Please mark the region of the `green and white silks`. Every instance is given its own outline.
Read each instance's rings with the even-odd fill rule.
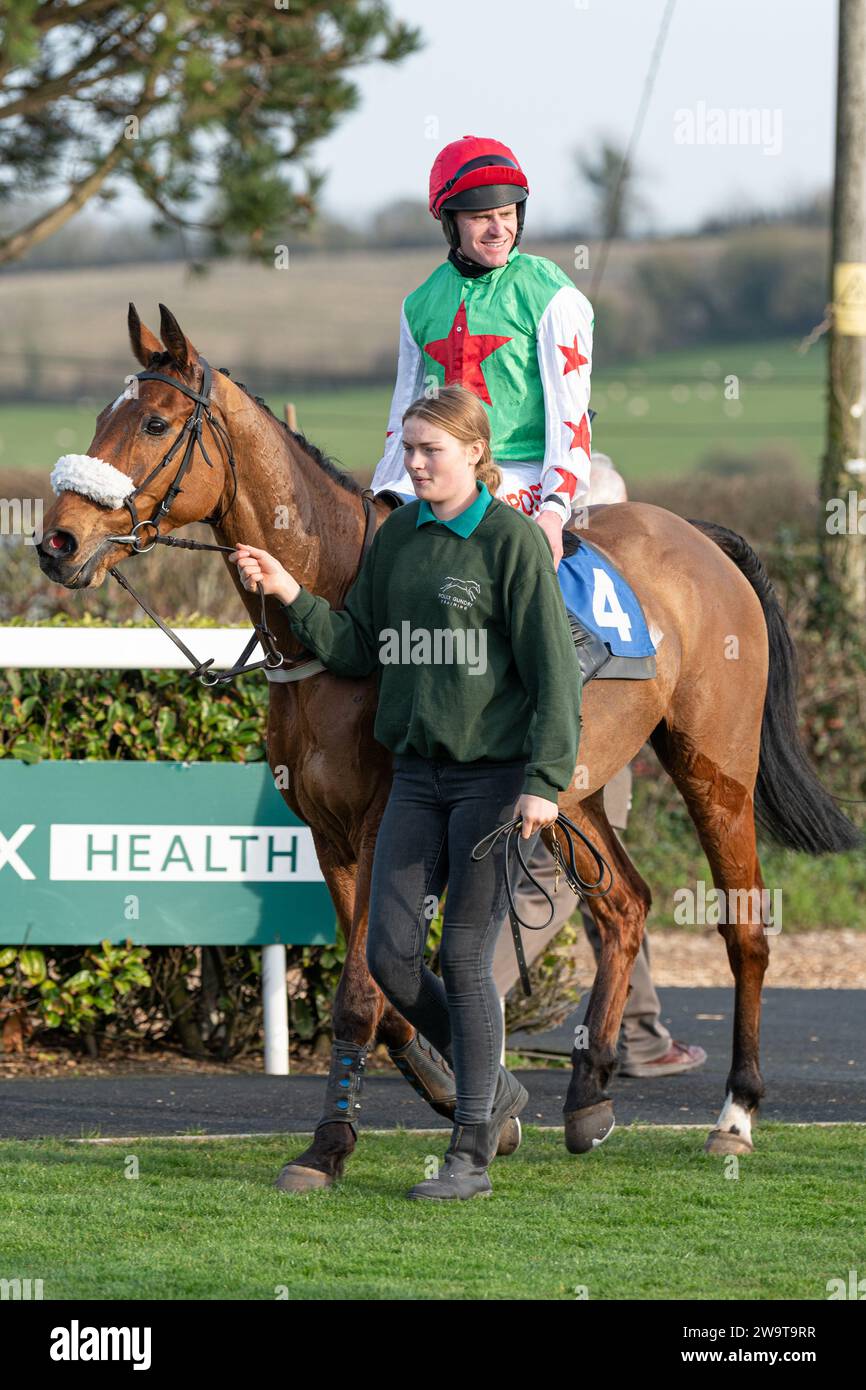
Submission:
[[[522,253],[514,247],[505,264],[477,277],[466,277],[447,259],[402,303],[397,378],[391,404],[385,448],[371,483],[374,493],[388,487],[415,497],[414,488],[403,464],[402,413],[436,381],[441,385],[459,383],[479,397],[489,413],[493,456],[504,477],[496,495],[529,515],[551,509],[566,522],[573,509],[586,503],[590,479],[591,430],[588,412],[594,315],[589,301],[552,260]]]

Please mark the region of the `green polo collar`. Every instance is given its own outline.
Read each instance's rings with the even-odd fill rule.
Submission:
[[[421,499],[416,524],[416,529],[427,522],[436,521],[465,538],[471,535],[479,523],[489,504],[493,499],[484,482],[476,479],[476,487],[479,494],[471,504],[455,517],[444,521],[436,516],[426,499]]]

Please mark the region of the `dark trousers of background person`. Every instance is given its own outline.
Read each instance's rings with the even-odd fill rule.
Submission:
[[[448,1061],[456,1075],[455,1121],[470,1124],[490,1119],[503,1048],[503,1021],[498,989],[493,973],[493,956],[507,902],[504,869],[504,837],[481,859],[472,861],[471,849],[494,829],[513,818],[525,776],[525,760],[509,762],[479,761],[468,763],[395,754],[392,786],[377,837],[371,882],[367,951],[369,972],[392,1004]],[[441,978],[432,972],[423,958],[429,927],[447,884],[439,960]],[[523,850],[526,861],[540,839],[538,831]]]
[[[651,1062],[665,1055],[672,1046],[672,1036],[660,1021],[661,1005],[651,977],[649,945],[646,930],[632,970],[630,993],[627,998],[619,1040],[619,1059],[621,1064]],[[584,899],[574,896],[561,876],[558,892],[554,894],[554,860],[546,847],[537,836],[532,854],[523,853],[528,867],[553,900],[555,910],[550,926],[538,931],[522,929],[523,948],[527,964],[531,963],[556,935],[579,905],[584,928],[598,962],[601,950],[601,937]],[[494,956],[493,973],[500,996],[504,998],[519,978],[510,922],[506,911],[499,932]],[[612,827],[625,828],[630,803],[631,769],[627,766],[605,787],[605,809]],[[519,885],[514,891],[518,916],[528,922],[545,922],[550,910],[548,901],[523,877],[518,865]]]

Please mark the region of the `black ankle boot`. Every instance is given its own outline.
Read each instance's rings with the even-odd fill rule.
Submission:
[[[513,1120],[516,1131],[507,1148],[507,1152],[513,1153],[519,1145],[522,1137],[520,1120],[518,1116],[529,1100],[529,1093],[519,1080],[504,1067],[500,1065],[490,1121],[491,1131],[491,1162],[496,1155],[502,1130],[509,1119]]]
[[[488,1196],[493,1192],[487,1170],[490,1159],[492,1135],[490,1121],[476,1123],[456,1123],[442,1169],[438,1177],[421,1182],[408,1191],[407,1197],[415,1199],[456,1200]]]
[[[582,675],[583,684],[590,680],[611,658],[611,654],[607,646],[598,635],[585,627],[571,610],[566,609]]]

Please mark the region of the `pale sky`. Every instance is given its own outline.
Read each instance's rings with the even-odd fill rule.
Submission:
[[[593,146],[603,132],[625,141],[631,132],[665,0],[498,0],[391,0],[392,13],[422,27],[425,50],[394,68],[380,63],[354,72],[362,97],[358,111],[345,117],[337,133],[317,146],[313,163],[328,173],[321,206],[343,218],[370,213],[391,197],[426,197],[430,165],[441,146],[465,134],[490,135],[511,145],[529,176],[528,214],[540,232],[549,223],[565,226],[585,208],[570,151]],[[832,179],[837,0],[678,0],[635,162],[648,175],[642,186],[656,231],[685,229],[706,214],[738,206],[771,208],[791,196],[827,187]],[[728,112],[757,109],[761,123],[746,143]],[[725,140],[708,143],[713,108],[725,116],[714,128]],[[687,134],[693,121],[693,143],[677,142],[676,131]]]

